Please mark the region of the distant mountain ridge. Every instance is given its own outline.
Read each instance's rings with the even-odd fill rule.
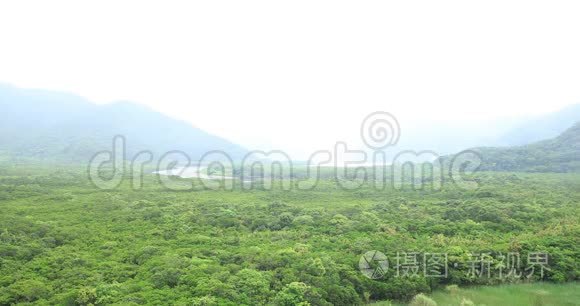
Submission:
[[[576,172],[580,171],[580,122],[578,122],[558,136],[554,138],[533,143],[528,145],[509,147],[481,147],[472,149],[480,154],[483,159],[483,163],[479,170],[486,171],[505,171],[538,172]]]
[[[245,154],[246,149],[225,139],[210,134],[186,122],[174,119],[135,103],[121,102],[103,105],[96,105],[85,99],[71,94],[39,90],[22,89],[0,84],[0,151],[19,157],[27,157],[45,160],[78,161],[88,161],[96,152],[112,149],[112,140],[115,135],[123,135],[127,142],[127,152],[130,156],[142,150],[148,150],[154,153],[156,158],[169,151],[178,150],[188,154],[193,160],[198,159],[205,153],[212,150],[220,150],[226,152],[233,158],[239,158]]]
[[[427,150],[435,152],[442,156],[453,154],[466,148],[479,147],[505,147],[526,145],[539,141],[556,137],[575,123],[580,121],[580,104],[566,106],[558,111],[532,116],[526,115],[473,120],[446,121],[438,118],[432,118],[405,124],[405,120],[401,120],[401,136],[396,146],[389,147],[386,151],[387,156],[391,159],[404,150],[419,151]]]
[[[529,119],[520,124],[517,125],[498,139],[498,144],[501,145],[512,146],[523,145],[555,137],[562,133],[571,126],[580,121],[580,104],[574,104],[566,107],[558,111],[534,118]]]

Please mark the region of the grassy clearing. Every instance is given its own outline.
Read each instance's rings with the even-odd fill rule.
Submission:
[[[580,305],[580,283],[559,284],[541,283],[534,283],[532,284],[526,284],[476,287],[437,291],[428,296],[440,306],[475,305],[498,306],[532,306],[556,305],[560,306],[575,305]],[[374,306],[398,306],[407,305],[393,302],[384,301],[371,304]],[[415,305],[411,303],[409,305]]]

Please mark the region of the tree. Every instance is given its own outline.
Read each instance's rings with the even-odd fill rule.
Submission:
[[[264,304],[270,296],[270,283],[269,278],[264,273],[250,269],[242,269],[233,277],[231,282],[235,284],[235,288],[240,295],[244,297],[245,303],[252,304]]]
[[[312,305],[307,301],[308,296],[311,292],[311,287],[301,282],[294,282],[285,286],[284,289],[277,294],[274,299],[274,304],[282,306],[293,306],[298,305],[305,306]]]

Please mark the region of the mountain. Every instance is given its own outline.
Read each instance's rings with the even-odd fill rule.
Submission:
[[[222,138],[208,133],[183,121],[176,120],[141,105],[129,102],[120,102],[104,105],[96,105],[85,99],[71,94],[39,90],[22,89],[0,84],[0,151],[14,156],[47,160],[74,161],[87,161],[99,151],[111,150],[113,137],[120,134],[126,138],[128,158],[143,150],[152,151],[156,160],[165,153],[174,150],[182,151],[188,154],[192,160],[198,159],[205,153],[212,150],[223,150],[235,159],[242,157],[247,151],[240,146]]]
[[[482,166],[479,170],[486,171],[511,171],[534,172],[573,172],[580,171],[580,121],[558,136],[551,139],[537,142],[527,145],[501,148],[502,147],[483,147],[471,149],[477,152],[482,156],[483,162]]]
[[[552,138],[557,136],[575,123],[580,121],[580,104],[568,106],[556,112],[534,118],[529,119],[522,123],[517,125],[497,140],[497,145],[515,146],[528,144],[542,140]]]
[[[437,118],[429,119],[411,124],[405,124],[401,119],[401,137],[396,147],[390,147],[387,153],[393,156],[404,150],[411,150],[415,151],[428,150],[433,151],[442,156],[455,153],[465,148],[487,146],[499,147],[518,146],[529,144],[545,139],[555,138],[571,126],[580,121],[580,104],[568,106],[556,112],[531,117],[527,116],[506,117],[489,120],[468,120],[445,122]]]

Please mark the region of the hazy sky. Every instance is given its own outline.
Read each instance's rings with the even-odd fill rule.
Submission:
[[[380,110],[392,112],[403,122],[427,119],[446,121],[465,120],[486,120],[499,117],[542,113],[580,102],[580,1],[283,1],[72,1],[0,1],[0,81],[20,86],[69,91],[101,103],[130,99],[250,147],[277,147],[299,151],[323,147],[337,140],[357,135],[361,119],[369,112]]]

